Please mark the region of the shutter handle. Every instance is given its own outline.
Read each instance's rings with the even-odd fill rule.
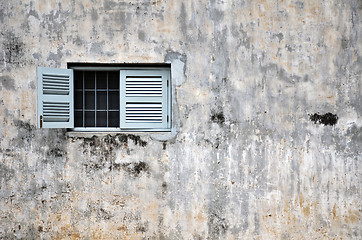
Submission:
[[[43,122],[43,117],[44,116],[40,115],[40,128],[42,128]]]

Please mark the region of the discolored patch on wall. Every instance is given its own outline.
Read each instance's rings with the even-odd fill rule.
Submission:
[[[251,37],[248,35],[247,31],[245,31],[242,23],[238,24],[240,25],[233,24],[231,28],[231,33],[234,37],[238,39],[238,44],[237,48],[239,48],[242,46],[243,46],[247,49],[251,49],[250,48]]]
[[[138,39],[142,41],[145,41],[145,32],[141,30],[139,30],[138,33]]]
[[[4,20],[6,16],[6,14],[5,9],[0,9],[0,22],[4,22]]]
[[[21,120],[14,120],[14,124],[17,128],[18,132],[17,137],[13,139],[12,143],[16,146],[19,146],[23,148],[29,146],[32,140],[35,136],[36,127],[28,122],[25,122]]]
[[[330,125],[332,126],[336,124],[338,120],[338,118],[337,114],[333,114],[329,112],[325,114],[323,114],[315,113],[310,115],[310,120],[314,122],[316,124],[322,124],[328,126],[326,125]]]
[[[165,57],[164,61],[167,63],[171,63],[171,67],[172,81],[176,86],[179,86],[183,84],[186,80],[186,62],[187,60],[186,55],[177,52],[169,51],[168,51]]]
[[[131,176],[134,177],[138,177],[144,174],[150,174],[150,168],[148,164],[144,162],[140,161],[142,162],[128,163],[121,164],[122,169]]]
[[[5,57],[4,61],[9,64],[13,64],[18,65],[24,62],[23,60],[24,52],[24,44],[21,39],[12,32],[8,32],[4,34],[3,34],[5,39],[4,40],[3,47],[5,55]]]
[[[103,41],[99,42],[93,42],[91,46],[89,51],[96,54],[102,54],[103,52],[103,48],[105,44],[105,42]]]
[[[46,153],[48,157],[62,157],[66,155],[66,152],[64,150],[57,147],[53,148],[52,148],[47,151],[47,153]]]
[[[222,239],[222,236],[224,236],[229,227],[226,219],[215,212],[213,212],[208,215],[208,225],[211,237],[214,239]]]
[[[120,150],[125,151],[125,153],[129,155],[131,151],[130,146],[129,146],[132,141],[134,145],[140,147],[146,147],[148,143],[140,138],[142,137],[131,134],[108,134],[102,137],[95,135],[91,137],[70,137],[73,142],[79,140],[83,141],[80,146],[83,150],[83,154],[88,155],[93,157],[88,159],[84,159],[82,164],[85,168],[86,173],[91,174],[97,171],[108,171],[126,169],[130,173],[136,176],[145,169],[148,169],[143,165],[135,165],[133,169],[131,165],[128,167],[115,162],[116,156],[116,150]]]
[[[0,81],[2,85],[2,87],[3,87],[7,90],[15,90],[15,83],[14,79],[9,76],[0,76]]]
[[[98,13],[96,9],[92,8],[91,13],[91,17],[92,21],[96,22],[98,19],[99,18]]]
[[[223,125],[225,122],[225,117],[223,112],[215,112],[211,114],[210,118],[211,122],[218,123],[219,125]]]
[[[55,67],[59,67],[61,66],[61,62],[63,55],[63,51],[62,53],[63,47],[59,47],[58,49],[57,47],[57,51],[56,53],[52,52],[49,52],[47,59],[47,61],[53,61]]]
[[[0,179],[6,181],[4,180],[9,180],[13,178],[15,175],[15,170],[10,168],[3,164],[0,164]]]

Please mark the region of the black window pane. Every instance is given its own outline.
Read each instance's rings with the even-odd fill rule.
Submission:
[[[84,75],[85,87],[87,89],[95,89],[95,72],[91,71],[84,71]]]
[[[108,100],[109,108],[109,109],[118,110],[119,108],[119,100],[120,102],[119,96],[119,92],[117,91],[112,91],[108,93],[109,97],[109,102]]]
[[[98,109],[101,110],[106,110],[107,108],[107,92],[98,92],[97,90],[97,111]]]
[[[95,127],[95,112],[93,111],[86,111],[85,114],[85,127]]]
[[[83,72],[79,71],[74,71],[74,83],[75,89],[83,89]]]
[[[107,127],[107,112],[105,111],[97,111],[97,116],[96,114],[97,122],[97,127]]]
[[[111,127],[119,127],[119,111],[114,111],[107,113],[109,114],[108,118],[109,116],[109,121],[108,126]]]
[[[120,75],[119,71],[80,71],[74,70],[74,108],[75,120],[74,118],[75,127],[119,127],[119,120],[120,122],[119,114],[120,100],[119,87]],[[82,112],[84,108],[86,111]]]
[[[109,89],[119,89],[119,71],[112,71],[108,72],[108,78],[109,84],[108,82]]]
[[[76,90],[74,94],[74,101],[75,109],[83,109],[83,93],[82,91],[78,91]]]
[[[86,91],[85,94],[85,109],[95,109],[95,92],[93,91]]]
[[[83,127],[83,112],[81,111],[75,111],[74,121],[75,127]]]
[[[107,72],[105,71],[99,71],[97,72],[96,73],[97,83],[96,85],[97,89],[106,89],[107,87]]]

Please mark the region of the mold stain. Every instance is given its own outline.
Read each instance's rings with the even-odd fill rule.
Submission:
[[[116,151],[121,149],[125,151],[128,155],[131,154],[132,149],[129,146],[132,141],[135,146],[143,147],[147,146],[147,142],[143,140],[138,136],[130,134],[117,134],[115,135],[109,134],[103,137],[96,136],[90,137],[73,137],[72,140],[73,142],[77,140],[83,140],[80,146],[83,150],[83,154],[90,156],[94,156],[97,158],[91,158],[85,161],[84,161],[83,165],[87,173],[92,173],[99,170],[108,169],[109,171],[116,170],[127,169],[129,168],[116,162],[115,164]],[[137,176],[138,169],[143,169],[144,165],[140,164],[139,166],[135,166],[134,174],[131,175]]]
[[[333,114],[329,112],[325,114],[323,114],[315,113],[310,115],[310,120],[314,122],[316,124],[322,124],[328,126],[326,125],[330,125],[332,126],[336,124],[338,120],[338,118],[337,114]]]
[[[225,118],[223,112],[216,112],[218,113],[213,113],[210,118],[211,122],[217,123],[221,125],[225,123]]]
[[[228,229],[229,228],[227,222],[226,218],[224,218],[215,213],[212,213],[209,215],[208,224],[211,231],[211,235],[216,238],[218,238],[224,235]]]
[[[125,163],[121,165],[122,169],[130,175],[130,176],[137,177],[141,176],[143,174],[149,174],[149,166],[147,163],[143,162],[138,162],[136,163]]]
[[[57,148],[51,148],[53,149],[49,149],[48,153],[47,151],[47,156],[52,157],[62,157],[66,155],[66,152],[64,150]]]
[[[5,62],[11,64],[19,64],[22,62],[22,58],[24,54],[24,43],[19,39],[21,38],[17,37],[12,33],[8,33],[7,35],[6,33],[4,44]]]
[[[83,139],[84,144],[83,145],[95,146],[101,144],[106,144],[110,145],[114,147],[119,147],[129,143],[129,140],[133,141],[134,144],[143,147],[147,146],[147,142],[143,140],[138,136],[130,134],[121,134],[111,135],[109,134],[104,137],[92,136],[94,137],[88,138],[81,138],[75,137],[74,140],[79,139]]]

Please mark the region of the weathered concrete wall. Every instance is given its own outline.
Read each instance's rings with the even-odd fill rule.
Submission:
[[[362,2],[358,0],[299,1],[203,0],[193,1],[171,0],[103,0],[32,0],[2,0],[0,4],[0,62],[1,66],[0,103],[0,239],[35,239],[117,239],[362,239],[361,208],[362,91],[361,84],[362,60]],[[66,67],[68,62],[133,63],[158,63],[166,61],[185,68],[173,68],[173,123],[177,132],[168,136],[158,134],[134,133],[93,135],[71,134],[62,129],[36,129],[36,66]]]

